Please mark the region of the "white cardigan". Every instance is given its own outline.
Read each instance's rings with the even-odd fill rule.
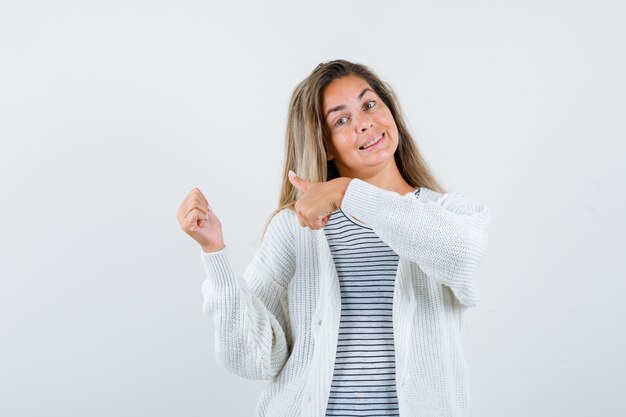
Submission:
[[[215,345],[217,361],[233,373],[249,379],[272,379],[257,403],[256,417],[324,417],[332,381],[341,310],[340,288],[337,273],[324,231],[301,227],[294,210],[283,209],[272,218],[259,249],[241,277],[235,275],[230,264],[228,247],[213,253],[200,252],[207,278],[202,283],[204,314],[212,318],[215,326]],[[442,194],[422,187],[417,199],[413,192],[403,195],[382,189],[359,179],[352,179],[340,207],[345,214],[362,221],[400,256],[393,295],[393,321],[396,364],[396,380],[400,417],[468,417],[471,409],[468,368],[463,352],[463,317],[465,309],[478,303],[480,295],[474,278],[487,250],[490,213],[486,206],[466,198],[459,192]]]

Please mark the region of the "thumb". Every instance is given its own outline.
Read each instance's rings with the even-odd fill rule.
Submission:
[[[307,181],[302,179],[295,174],[291,169],[288,174],[289,179],[290,181],[297,189],[301,191],[305,191],[308,187],[308,183]]]

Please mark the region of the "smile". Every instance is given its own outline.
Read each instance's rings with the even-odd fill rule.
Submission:
[[[377,148],[383,141],[384,143],[385,135],[383,132],[379,137],[373,140],[361,148],[358,149],[365,152],[366,152],[370,151],[375,148]]]

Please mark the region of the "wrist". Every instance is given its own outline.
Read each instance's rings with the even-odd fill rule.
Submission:
[[[200,246],[202,247],[202,251],[206,253],[209,253],[221,251],[223,248],[224,250],[225,245],[223,243],[220,245],[214,245]]]
[[[349,185],[352,180],[352,178],[344,177],[342,177],[343,182],[342,180],[341,194],[342,200],[345,195],[347,189]]]
[[[341,177],[337,179],[339,184],[338,188],[337,207],[338,208],[340,208],[347,189],[352,179],[352,178],[345,177]]]

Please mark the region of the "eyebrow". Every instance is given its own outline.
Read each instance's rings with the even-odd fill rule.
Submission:
[[[347,106],[343,105],[340,105],[329,109],[326,114],[326,120],[330,114],[330,113],[344,109]],[[373,92],[371,89],[366,87],[366,88],[363,89],[359,95],[358,94],[357,100],[360,100],[364,95],[367,91],[369,91]]]

